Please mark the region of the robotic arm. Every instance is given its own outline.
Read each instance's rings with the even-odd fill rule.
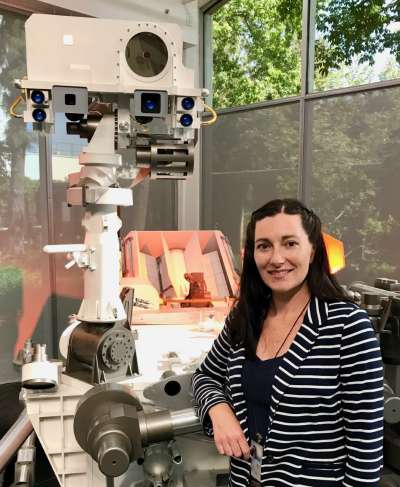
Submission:
[[[117,206],[132,206],[132,189],[118,187],[117,170],[122,164],[123,153],[137,171],[139,180],[145,175],[158,179],[186,179],[193,171],[196,144],[205,106],[203,98],[207,92],[194,86],[194,72],[183,65],[183,43],[181,30],[175,24],[66,17],[41,15],[32,15],[26,23],[27,77],[19,82],[26,100],[24,122],[33,123],[35,129],[46,133],[53,130],[56,113],[64,113],[67,119],[67,133],[78,135],[89,142],[79,156],[81,171],[69,175],[68,205],[86,208],[82,224],[86,230],[84,244],[47,245],[44,250],[49,253],[69,253],[68,268],[75,264],[84,270],[84,295],[77,317],[81,324],[71,332],[67,361],[67,373],[91,383],[98,383],[119,380],[135,372],[135,358],[125,311],[119,296],[119,248],[118,231],[122,224],[117,214]]]

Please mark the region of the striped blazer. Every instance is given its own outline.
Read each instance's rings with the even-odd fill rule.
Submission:
[[[274,378],[269,415],[269,423],[262,461],[261,482],[263,487],[307,487],[311,486],[326,487],[378,487],[383,458],[383,373],[380,349],[371,324],[365,311],[350,303],[337,301],[330,303],[312,297],[301,326]],[[232,407],[248,441],[247,410],[242,381],[242,369],[245,358],[245,348],[231,342],[229,329],[226,324],[206,357],[193,375],[192,384],[196,409],[206,434],[212,436],[213,432],[208,410],[218,403],[227,402]],[[229,487],[248,487],[250,475],[250,462],[240,458],[231,457]]]

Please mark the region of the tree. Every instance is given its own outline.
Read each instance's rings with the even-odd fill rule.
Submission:
[[[25,178],[24,174],[26,149],[31,141],[31,137],[21,120],[9,117],[7,123],[4,134],[4,140],[0,147],[0,156],[3,179],[9,172],[9,183],[7,215],[7,226],[13,230],[9,232],[9,245],[14,255],[18,256],[24,254],[25,230],[26,221],[25,214]],[[1,89],[0,96],[2,110],[6,112],[19,92],[14,86],[14,80],[26,74],[25,49],[24,26],[25,18],[12,14],[1,14],[0,19],[0,85]],[[9,171],[5,171],[8,161]]]
[[[217,108],[241,105],[300,94],[300,57],[302,6],[301,0],[230,0],[213,15],[213,54],[214,58],[213,103]],[[374,65],[376,55],[386,51],[394,56],[389,61],[392,70],[385,68],[386,79],[400,76],[400,31],[396,30],[400,17],[400,2],[384,0],[317,0],[316,9],[315,78],[315,85],[318,90],[367,83],[373,80],[374,72],[369,67]],[[345,67],[346,80],[340,76]]]
[[[214,15],[213,30],[213,57],[214,71],[213,102],[216,107],[239,105],[298,94],[300,90],[300,48],[301,26],[301,9],[289,22],[281,16],[278,0],[231,0]]]
[[[352,64],[354,58],[357,57],[360,64],[365,62],[372,66],[375,62],[375,55],[387,49],[395,56],[396,61],[400,64],[400,33],[392,28],[395,22],[400,21],[400,5],[399,1],[375,0],[317,0],[316,30],[321,33],[321,37],[316,43],[316,66],[321,75],[327,75],[333,68],[338,69],[344,64],[348,66]]]

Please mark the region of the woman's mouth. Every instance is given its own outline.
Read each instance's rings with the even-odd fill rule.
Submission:
[[[280,269],[278,270],[271,270],[267,272],[273,277],[276,278],[283,278],[287,276],[293,269]]]

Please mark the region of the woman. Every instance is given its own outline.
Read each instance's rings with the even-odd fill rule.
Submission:
[[[273,200],[253,213],[247,231],[239,298],[208,355],[193,376],[193,390],[199,416],[208,435],[213,435],[218,452],[231,457],[230,486],[254,487],[297,486],[339,487],[378,486],[382,461],[383,411],[383,388],[382,365],[379,347],[366,312],[350,302],[330,271],[319,218],[295,199]]]

